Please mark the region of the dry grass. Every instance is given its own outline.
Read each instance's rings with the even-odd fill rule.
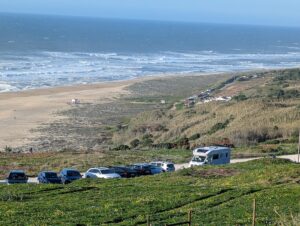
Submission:
[[[130,121],[128,129],[114,134],[113,138],[113,142],[117,144],[126,143],[135,138],[140,139],[146,133],[150,133],[153,137],[154,143],[160,143],[173,142],[183,137],[190,137],[196,134],[201,134],[198,139],[191,141],[192,146],[215,143],[225,138],[229,138],[229,140],[237,146],[255,144],[268,140],[277,139],[290,139],[293,133],[299,129],[300,121],[300,98],[294,98],[278,99],[269,96],[273,91],[282,88],[281,84],[276,81],[276,75],[280,75],[282,72],[266,72],[262,77],[247,81],[238,81],[226,86],[221,90],[221,94],[232,93],[237,93],[237,87],[243,87],[248,99],[244,101],[217,102],[213,102],[202,104],[197,104],[194,108],[186,109],[155,110],[141,113]],[[300,84],[300,80],[293,81],[287,80],[284,84],[293,84],[293,88]],[[154,125],[161,125],[162,130],[148,130]],[[219,95],[220,91],[218,90],[215,95]],[[285,90],[290,89],[287,85]]]

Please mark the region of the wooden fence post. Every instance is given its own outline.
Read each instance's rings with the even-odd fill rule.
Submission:
[[[188,223],[189,221],[188,226],[191,226],[192,222],[192,212],[193,211],[189,210],[188,215]]]
[[[253,211],[252,222],[252,226],[255,226],[256,224],[256,200],[254,197],[253,204]]]

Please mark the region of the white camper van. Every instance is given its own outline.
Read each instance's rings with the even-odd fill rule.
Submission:
[[[230,155],[231,149],[227,147],[211,146],[207,147],[199,147],[193,150],[193,157],[189,164],[190,168],[192,166],[198,166],[202,165],[207,164],[213,165],[226,164],[230,163]]]

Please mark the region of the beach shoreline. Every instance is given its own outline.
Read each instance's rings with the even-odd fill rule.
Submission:
[[[16,147],[25,145],[31,142],[31,140],[39,135],[39,133],[35,129],[42,125],[50,123],[64,118],[62,116],[55,113],[72,108],[71,100],[75,98],[79,100],[80,104],[89,103],[104,103],[120,97],[129,93],[125,88],[130,85],[142,80],[137,78],[136,80],[132,80],[113,82],[106,82],[94,84],[82,85],[78,85],[59,87],[37,89],[14,92],[10,92],[0,93],[0,123],[1,127],[0,132],[0,148],[1,152],[6,147]]]

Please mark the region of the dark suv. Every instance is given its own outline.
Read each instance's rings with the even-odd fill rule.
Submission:
[[[71,182],[82,178],[82,177],[79,171],[78,170],[65,168],[66,169],[63,169],[60,173],[62,183],[65,184],[71,183]]]
[[[28,182],[28,178],[25,173],[24,171],[20,170],[13,170],[11,171],[10,172],[8,178],[7,176],[7,181],[9,184],[20,183],[26,183]]]
[[[134,177],[139,176],[139,175],[138,171],[132,168],[124,166],[114,166],[109,168],[114,171],[116,173],[120,175],[121,177],[126,178]]]
[[[151,172],[151,165],[146,163],[139,163],[131,165],[128,167],[137,171],[139,175],[149,175],[153,174]]]
[[[38,179],[39,183],[47,183],[60,184],[61,182],[61,178],[59,177],[58,176],[56,172],[46,171],[42,171],[44,172],[40,172],[37,179]]]

